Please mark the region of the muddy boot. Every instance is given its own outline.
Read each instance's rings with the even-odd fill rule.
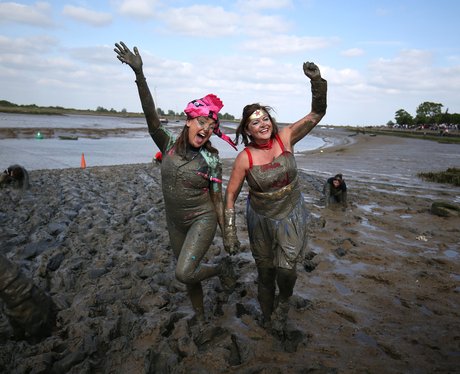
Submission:
[[[272,326],[271,326],[273,333],[274,333],[281,338],[283,338],[285,334],[287,325],[288,314],[290,307],[289,301],[280,301],[276,309],[272,315]]]
[[[271,325],[271,316],[273,312],[275,295],[275,286],[276,268],[258,268],[258,299],[262,312],[263,317],[262,326],[267,329],[269,329]]]
[[[277,268],[277,282],[279,289],[279,302],[277,308],[273,314],[272,321],[273,319],[272,326],[273,332],[282,337],[283,337],[286,330],[287,321],[289,309],[289,299],[292,295],[294,286],[296,282],[297,277],[295,269],[291,269]]]
[[[186,284],[187,292],[191,301],[192,305],[197,321],[201,322],[205,322],[204,306],[203,301],[203,292],[202,288],[201,283],[195,283],[193,284]]]
[[[219,265],[220,269],[219,277],[221,285],[225,292],[230,293],[235,290],[238,277],[235,271],[234,264],[233,265],[232,260],[229,256],[225,256],[222,260]]]

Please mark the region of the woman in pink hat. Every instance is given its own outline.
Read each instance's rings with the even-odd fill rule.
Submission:
[[[134,53],[122,42],[115,44],[115,51],[119,60],[132,68],[135,74],[138,91],[151,137],[162,153],[161,172],[167,224],[172,249],[177,259],[175,277],[185,284],[195,313],[199,320],[204,320],[203,291],[200,281],[218,275],[224,288],[230,290],[235,281],[228,255],[217,265],[205,264],[201,263],[213,240],[218,223],[222,231],[223,225],[222,174],[222,168],[218,152],[211,144],[210,138],[213,133],[227,141],[236,149],[233,143],[219,128],[218,114],[223,105],[222,101],[215,95],[209,94],[202,98],[191,101],[184,110],[187,116],[186,124],[177,138],[160,123],[153,99],[143,73],[143,64],[138,49],[134,46]]]

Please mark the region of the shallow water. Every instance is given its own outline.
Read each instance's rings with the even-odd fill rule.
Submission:
[[[339,173],[343,174],[349,186],[356,189],[361,185],[366,185],[377,191],[398,195],[406,195],[409,187],[415,193],[425,195],[427,199],[432,197],[429,191],[441,192],[446,190],[446,186],[442,184],[427,182],[416,176],[419,172],[444,171],[448,168],[460,168],[460,144],[446,144],[425,140],[393,137],[391,142],[386,141],[385,145],[379,146],[365,144],[361,146],[359,153],[347,152],[346,157],[341,157],[341,151],[330,153],[305,154],[305,157],[296,157],[299,168],[307,173],[319,175],[325,178]],[[460,203],[460,188],[449,186],[449,192],[458,191],[456,201]]]
[[[1,167],[6,167],[12,164],[20,164],[28,170],[53,169],[80,167],[81,156],[84,152],[87,167],[94,166],[146,163],[151,162],[158,148],[148,134],[145,118],[128,118],[97,116],[58,116],[24,115],[0,113],[0,128],[33,128],[38,132],[42,128],[48,128],[68,130],[78,128],[93,130],[110,129],[125,129],[129,131],[121,136],[103,137],[98,139],[80,136],[78,140],[62,140],[58,138],[42,139],[0,139],[0,153]],[[322,147],[325,143],[320,137],[308,136],[296,144],[296,152],[302,152]],[[211,142],[219,151],[222,159],[235,158],[238,153],[224,141],[216,136],[212,136]],[[232,139],[234,134],[229,131],[235,128],[236,124],[222,121],[221,126]],[[178,132],[184,125],[184,120],[166,125],[174,132]],[[240,144],[239,151],[244,148]]]

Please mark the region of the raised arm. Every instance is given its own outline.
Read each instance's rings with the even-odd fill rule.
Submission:
[[[140,99],[150,134],[153,134],[160,125],[160,123],[156,109],[155,104],[143,73],[143,64],[142,59],[138,51],[137,46],[133,48],[134,53],[122,42],[119,43],[121,44],[115,43],[115,51],[119,60],[123,63],[128,64],[134,71],[136,78],[136,82]]]
[[[321,77],[320,71],[317,65],[312,62],[305,62],[303,65],[304,74],[311,80],[312,103],[311,105],[311,112],[301,119],[283,129],[280,133],[284,143],[290,148],[309,133],[320,121],[325,116],[327,105],[327,81]]]

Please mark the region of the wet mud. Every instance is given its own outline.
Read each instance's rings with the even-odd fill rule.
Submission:
[[[460,263],[459,258],[460,216],[443,217],[433,214],[430,209],[434,200],[458,204],[459,190],[432,184],[422,190],[375,182],[345,174],[349,192],[349,206],[345,211],[339,207],[325,208],[321,189],[326,177],[321,173],[301,172],[302,191],[311,213],[309,251],[298,265],[298,279],[290,305],[288,328],[279,335],[261,328],[255,265],[249,250],[244,218],[246,191],[242,191],[236,207],[238,230],[243,250],[231,259],[239,275],[236,289],[232,293],[225,292],[217,277],[204,282],[206,323],[196,322],[183,284],[174,279],[175,262],[166,230],[158,164],[138,164],[83,169],[37,170],[30,172],[30,190],[0,189],[0,252],[21,267],[23,273],[51,296],[56,306],[56,325],[47,337],[38,341],[17,339],[6,316],[0,313],[0,371],[14,373],[370,373],[457,373],[460,356]],[[205,261],[214,262],[225,256],[219,231]],[[231,165],[225,160],[224,175],[227,181]],[[314,154],[309,156],[313,164],[321,161]],[[333,149],[327,157],[336,157]]]

